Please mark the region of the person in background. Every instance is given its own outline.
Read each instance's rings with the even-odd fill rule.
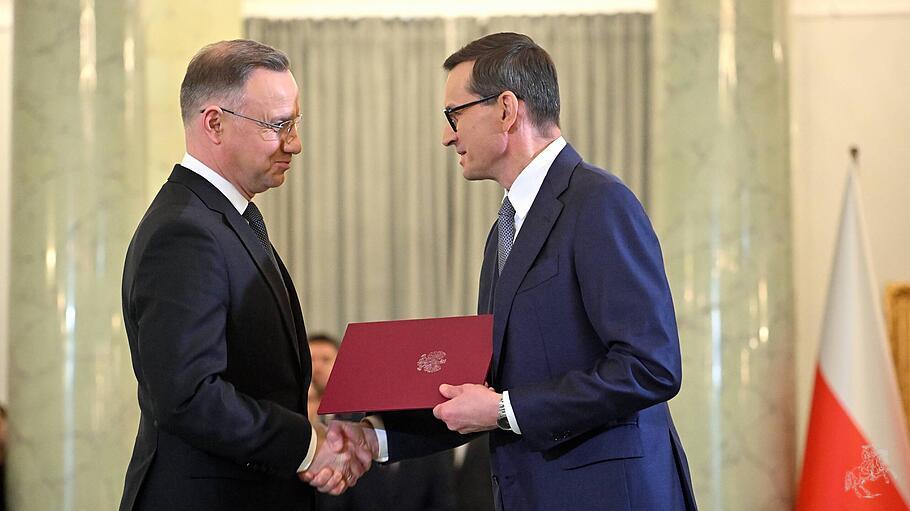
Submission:
[[[317,412],[326,388],[338,351],[338,341],[332,336],[326,333],[317,333],[308,337],[308,343],[311,356],[313,378],[308,391],[307,410],[311,422],[319,422],[326,424],[334,416],[319,416]],[[349,415],[349,419],[354,418]]]
[[[313,376],[312,383],[316,388],[320,397],[324,392],[336,358],[338,353],[338,349],[339,343],[337,339],[329,334],[320,332],[309,336],[308,343],[311,355]]]

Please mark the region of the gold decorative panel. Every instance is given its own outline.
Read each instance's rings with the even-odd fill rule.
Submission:
[[[888,331],[902,399],[902,403],[906,418],[910,418],[910,283],[892,283],[887,286],[885,302]]]

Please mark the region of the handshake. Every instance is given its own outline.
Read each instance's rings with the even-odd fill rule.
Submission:
[[[330,421],[327,428],[318,424],[314,425],[317,433],[317,452],[309,468],[299,474],[300,479],[317,488],[320,492],[338,495],[354,485],[359,477],[369,469],[371,462],[379,457],[379,443],[377,434],[369,421],[354,422]],[[432,408],[434,416],[445,423],[449,430],[464,434],[491,430],[496,428],[502,396],[486,385],[466,384],[456,386],[444,384],[439,387],[440,394],[448,400]]]
[[[317,435],[316,454],[307,470],[298,474],[299,478],[313,486],[320,492],[339,495],[349,488],[354,486],[356,482],[370,467],[371,463],[379,454],[379,445],[377,436],[370,423],[366,421],[359,423],[340,421],[330,421],[327,428],[319,423],[314,425]]]

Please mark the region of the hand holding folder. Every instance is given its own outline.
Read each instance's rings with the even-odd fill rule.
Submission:
[[[429,409],[448,400],[438,391],[441,384],[458,385],[468,383],[482,385],[485,381],[492,356],[492,315],[453,317],[349,324],[342,342],[319,409],[318,414],[329,414],[421,409]]]

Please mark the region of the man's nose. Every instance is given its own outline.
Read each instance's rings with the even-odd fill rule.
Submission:
[[[284,152],[291,154],[299,154],[302,149],[302,145],[301,140],[295,128],[295,132],[290,136],[283,139],[283,148]]]
[[[447,124],[443,127],[442,136],[442,145],[449,146],[455,143],[457,139],[457,133]]]

